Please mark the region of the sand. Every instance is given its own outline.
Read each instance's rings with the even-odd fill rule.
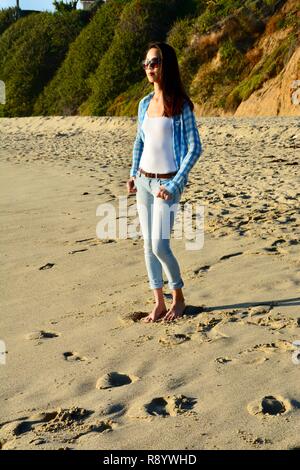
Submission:
[[[300,339],[300,302],[299,121],[296,117],[252,118],[203,118],[198,120],[204,151],[191,173],[180,203],[204,205],[204,246],[197,250],[186,250],[186,239],[173,239],[171,243],[181,268],[187,307],[184,317],[170,323],[144,323],[141,319],[151,311],[154,303],[145,268],[142,237],[98,239],[96,232],[98,206],[106,202],[117,208],[122,196],[133,209],[136,195],[128,195],[126,189],[136,128],[135,118],[63,117],[3,118],[0,122],[1,214],[1,322],[0,339],[6,352],[0,356],[0,444],[3,449],[291,449],[300,447],[300,366],[294,359],[297,348],[292,342]],[[171,304],[167,280],[164,276],[166,304]]]

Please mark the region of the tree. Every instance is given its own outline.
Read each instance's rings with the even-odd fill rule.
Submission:
[[[78,0],[70,0],[72,1],[65,3],[63,0],[57,1],[56,0],[52,2],[52,3],[55,8],[57,12],[69,12],[77,9],[77,6]]]

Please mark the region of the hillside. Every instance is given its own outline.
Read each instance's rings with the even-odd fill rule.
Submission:
[[[153,89],[140,65],[148,43],[153,40],[165,40],[176,49],[184,85],[195,105],[195,115],[200,116],[253,116],[300,115],[300,27],[300,8],[298,0],[187,0],[183,2],[179,0],[109,0],[91,13],[76,11],[65,13],[34,13],[17,19],[14,8],[0,10],[0,79],[6,84],[6,103],[0,106],[0,116],[9,117],[44,115],[83,115],[136,116],[139,99]]]

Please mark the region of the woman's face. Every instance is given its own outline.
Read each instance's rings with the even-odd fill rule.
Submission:
[[[148,79],[151,83],[156,82],[160,82],[161,70],[161,64],[158,64],[158,65],[151,68],[149,66],[145,69]],[[160,57],[158,49],[154,48],[151,48],[148,52],[145,59],[147,63],[147,61],[149,61],[154,58],[158,58]]]

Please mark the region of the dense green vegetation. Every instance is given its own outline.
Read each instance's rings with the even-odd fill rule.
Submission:
[[[289,12],[283,13],[282,8],[288,1],[280,0],[168,0],[109,0],[105,3],[99,0],[90,12],[75,9],[75,1],[67,9],[61,5],[55,13],[32,13],[20,18],[15,7],[0,10],[0,79],[6,84],[6,105],[0,105],[0,116],[61,115],[136,115],[138,100],[152,89],[140,64],[149,42],[155,40],[166,41],[175,48],[179,61],[183,82],[192,99],[200,104],[209,103],[214,107],[234,111],[241,101],[246,99],[268,79],[277,75],[286,64],[294,50],[299,46],[298,38],[300,9],[297,1],[289,0]],[[264,56],[258,42],[263,34],[271,34],[285,28],[288,33]]]
[[[6,8],[8,9],[4,9],[0,10],[0,35],[11,25],[18,19],[18,15],[17,10],[16,8]]]
[[[86,101],[91,91],[88,84],[88,78],[94,74],[101,60],[109,48],[114,36],[114,32],[119,20],[123,9],[128,0],[116,0],[103,5],[95,14],[87,26],[83,29],[75,40],[71,44],[65,59],[57,71],[55,75],[39,96],[34,106],[34,115],[49,114],[56,114],[60,115],[65,114],[77,114],[79,105]]]
[[[86,24],[80,11],[74,11],[67,14],[35,13],[20,19],[9,27],[0,37],[0,75],[6,86],[6,95],[5,116],[28,116],[32,114],[34,103],[46,84],[50,81],[65,57],[70,45]]]

